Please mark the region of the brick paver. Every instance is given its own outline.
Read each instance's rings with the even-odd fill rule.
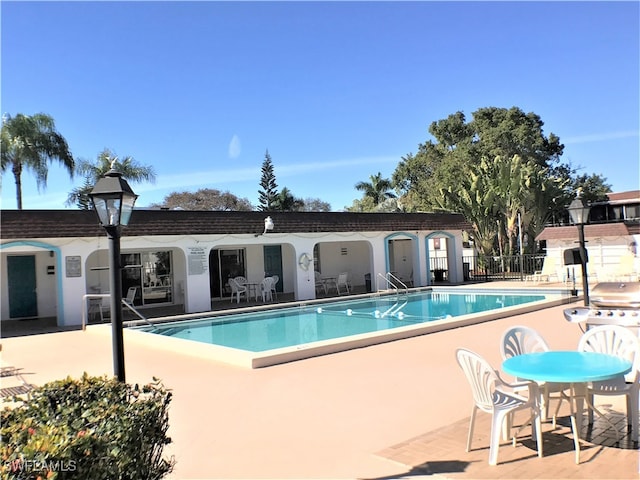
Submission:
[[[604,420],[597,419],[592,427],[583,424],[581,440],[580,465],[575,465],[575,453],[569,418],[563,408],[554,431],[550,423],[543,423],[543,459],[537,456],[536,443],[530,438],[531,430],[528,426],[519,434],[515,449],[508,440],[501,443],[498,456],[498,466],[488,465],[490,416],[478,411],[471,451],[465,452],[469,421],[469,417],[385,449],[377,454],[411,468],[412,475],[433,475],[453,479],[639,479],[639,453],[638,444],[632,441],[626,430],[626,417],[619,412],[609,410],[606,414],[618,429],[621,439],[617,445],[614,432]]]

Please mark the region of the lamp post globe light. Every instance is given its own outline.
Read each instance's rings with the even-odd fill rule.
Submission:
[[[109,263],[110,277],[110,313],[112,328],[112,337],[114,374],[121,383],[125,381],[124,349],[123,338],[122,293],[121,265],[120,260],[120,228],[128,224],[137,196],[132,190],[120,172],[114,170],[113,166],[95,185],[89,196],[101,224],[108,236],[110,257]]]
[[[572,202],[568,208],[573,223],[578,227],[579,239],[579,247],[582,272],[583,295],[585,307],[590,305],[587,268],[588,256],[585,245],[584,226],[588,222],[590,207],[581,196],[581,192],[579,191],[577,196]]]

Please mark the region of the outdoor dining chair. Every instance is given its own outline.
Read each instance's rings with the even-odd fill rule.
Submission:
[[[271,287],[271,292],[273,297],[277,300],[277,291],[276,286],[279,280],[279,276],[277,275],[272,275],[271,277],[273,280]]]
[[[338,275],[336,282],[336,290],[338,295],[342,295],[342,288],[348,294],[350,294],[350,290],[348,276],[348,272],[343,272]]]
[[[320,272],[316,271],[314,273],[315,286],[316,292],[317,294],[319,289],[320,290],[324,291],[325,296],[328,293],[326,281],[322,278]]]
[[[540,412],[538,403],[539,395],[538,385],[534,382],[521,382],[510,384],[503,381],[496,370],[489,363],[476,353],[466,349],[460,348],[456,350],[457,361],[464,373],[471,387],[474,401],[471,414],[466,450],[470,452],[477,409],[492,415],[492,421],[490,438],[489,465],[496,465],[497,461],[501,430],[511,426],[507,421],[509,416],[516,411],[523,410],[531,410],[531,415],[528,421],[521,426],[512,438],[515,447],[516,437],[520,430],[532,422],[532,439],[535,433],[538,455],[542,457],[543,449],[542,445]],[[525,386],[529,387],[529,397],[526,398],[514,393],[514,389]]]
[[[243,295],[247,296],[247,287],[238,283],[237,279],[233,278],[229,278],[228,282],[232,292],[231,295],[231,303],[235,295],[237,299],[237,303],[240,303],[240,296]]]
[[[273,301],[273,294],[272,294],[274,286],[274,277],[265,277],[260,283],[260,289],[262,297],[263,302],[269,301]]]
[[[639,394],[640,342],[637,336],[625,327],[617,325],[602,325],[588,329],[579,340],[578,350],[585,352],[596,352],[619,356],[632,362],[632,370],[626,375],[603,381],[591,382],[587,387],[587,392],[591,405],[593,405],[593,395],[617,396],[622,395],[626,396],[626,408],[628,429],[632,432],[634,441],[639,441],[638,423],[639,407]],[[589,409],[588,413],[589,423],[593,424],[593,410]]]
[[[522,354],[536,352],[549,351],[549,347],[545,340],[537,331],[532,328],[524,326],[515,326],[506,330],[503,335],[500,344],[501,355],[503,360]],[[541,391],[540,406],[543,421],[549,417],[549,404],[551,398],[559,400],[552,419],[553,428],[556,428],[556,420],[562,401],[569,399],[562,393],[571,386],[563,383],[545,382],[538,382]],[[552,397],[551,394],[559,394]]]

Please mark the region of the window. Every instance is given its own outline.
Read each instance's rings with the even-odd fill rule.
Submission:
[[[122,273],[122,283],[123,297],[133,287],[137,288],[134,300],[134,305],[147,305],[161,303],[171,303],[173,299],[173,284],[172,251],[158,251],[154,252],[126,253],[121,255]]]

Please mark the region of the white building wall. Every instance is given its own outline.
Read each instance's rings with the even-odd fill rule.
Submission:
[[[622,256],[632,253],[632,242],[636,242],[636,245],[640,245],[640,235],[633,236],[588,238],[586,245],[589,261],[587,265],[587,270],[590,276],[594,277],[599,281],[605,281],[614,277]],[[556,265],[560,266],[558,274],[560,279],[563,279],[566,274],[566,268],[564,265],[564,251],[568,249],[577,248],[579,244],[574,240],[548,240],[547,243],[546,255],[556,259]],[[640,259],[640,252],[636,251],[636,259]],[[576,269],[578,276],[580,275],[580,271]]]
[[[169,250],[173,252],[174,303],[184,305],[185,312],[190,313],[209,311],[211,307],[209,271],[209,254],[212,248],[246,248],[247,264],[251,266],[249,280],[257,283],[264,274],[263,244],[282,245],[283,279],[285,292],[296,292],[296,300],[315,299],[315,282],[313,261],[305,271],[298,262],[304,252],[313,258],[313,245],[320,243],[323,276],[335,276],[344,271],[349,272],[352,285],[362,287],[365,283],[365,274],[371,274],[373,290],[377,288],[377,275],[386,273],[386,239],[392,232],[312,233],[280,234],[271,232],[264,235],[212,235],[121,237],[121,253]],[[83,294],[109,291],[109,263],[108,240],[103,237],[86,238],[62,238],[38,239],[37,243],[48,244],[60,250],[60,257],[50,257],[47,249],[20,246],[0,250],[3,262],[7,254],[18,252],[35,252],[38,288],[38,307],[40,316],[56,316],[56,312],[63,311],[63,318],[58,318],[58,325],[78,325],[82,322]],[[426,268],[421,268],[425,261],[424,238],[430,232],[410,232],[418,237],[418,247],[410,255],[420,252],[417,271],[413,273],[416,284],[426,284]],[[9,319],[7,276],[6,266],[3,266],[0,276],[0,310],[3,320]],[[449,258],[457,279],[462,279],[461,247],[462,237],[460,233],[448,241],[455,242],[456,258]],[[80,257],[80,276],[70,276],[66,270],[66,261],[69,256]],[[47,266],[53,263],[56,267],[54,276],[47,274]]]

